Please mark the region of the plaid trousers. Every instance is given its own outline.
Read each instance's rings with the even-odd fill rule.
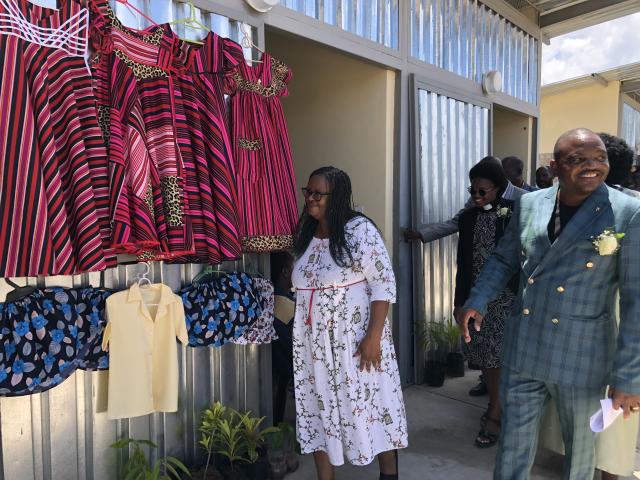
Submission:
[[[493,480],[527,480],[536,455],[539,424],[545,405],[549,398],[553,397],[557,404],[565,448],[565,457],[562,479],[567,480],[592,480],[595,466],[595,438],[589,424],[590,417],[599,407],[599,400],[604,396],[604,388],[594,388],[563,386],[532,379],[506,367],[502,371],[500,395],[503,410],[502,419],[502,431],[499,443]]]

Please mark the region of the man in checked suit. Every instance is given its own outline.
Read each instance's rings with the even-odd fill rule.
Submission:
[[[563,479],[591,480],[594,468],[594,438],[589,426],[589,418],[598,408],[606,385],[610,383],[614,407],[623,408],[625,417],[640,410],[640,202],[604,184],[609,168],[605,146],[597,134],[585,129],[576,129],[563,134],[557,141],[551,166],[560,181],[558,186],[524,195],[517,204],[505,235],[487,262],[458,318],[465,340],[469,341],[469,322],[474,319],[474,328],[480,329],[487,304],[499,293],[514,274],[520,273],[519,292],[511,318],[506,322],[503,344],[503,372],[501,388],[502,430],[494,475],[495,480],[527,480],[535,456],[539,422],[545,402],[552,396],[557,402],[566,453]],[[617,340],[614,313],[615,291],[620,291],[620,324]]]

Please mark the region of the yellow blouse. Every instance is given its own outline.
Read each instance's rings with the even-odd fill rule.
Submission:
[[[104,335],[102,348],[109,351],[108,416],[112,419],[134,417],[156,412],[176,412],[178,404],[178,351],[176,343],[176,336],[185,346],[188,341],[183,304],[180,298],[166,285],[156,284],[142,288],[135,283],[130,289],[111,295],[106,302],[106,310],[108,321]]]

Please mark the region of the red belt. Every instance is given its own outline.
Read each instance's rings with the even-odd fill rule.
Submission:
[[[351,284],[335,286],[324,287],[312,288],[297,288],[296,291],[311,291],[311,296],[309,300],[309,306],[307,319],[305,323],[307,325],[311,325],[312,321],[311,320],[312,309],[314,296],[316,291],[332,290],[335,289],[348,288],[355,285],[366,282],[368,280],[364,279],[359,281],[351,283]]]

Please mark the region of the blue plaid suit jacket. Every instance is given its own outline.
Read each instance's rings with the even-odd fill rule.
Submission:
[[[547,227],[553,213],[558,186],[527,194],[517,203],[509,226],[493,255],[488,259],[465,305],[485,314],[487,305],[514,274],[520,273],[519,291],[512,315],[506,323],[503,344],[503,361],[506,366],[532,378],[561,385],[581,387],[597,387],[608,383],[628,393],[640,394],[640,201],[603,184],[581,206],[553,244],[549,241]],[[600,256],[592,241],[608,227],[625,234],[618,252],[610,256]],[[614,309],[615,293],[620,290],[620,325],[617,336]]]

